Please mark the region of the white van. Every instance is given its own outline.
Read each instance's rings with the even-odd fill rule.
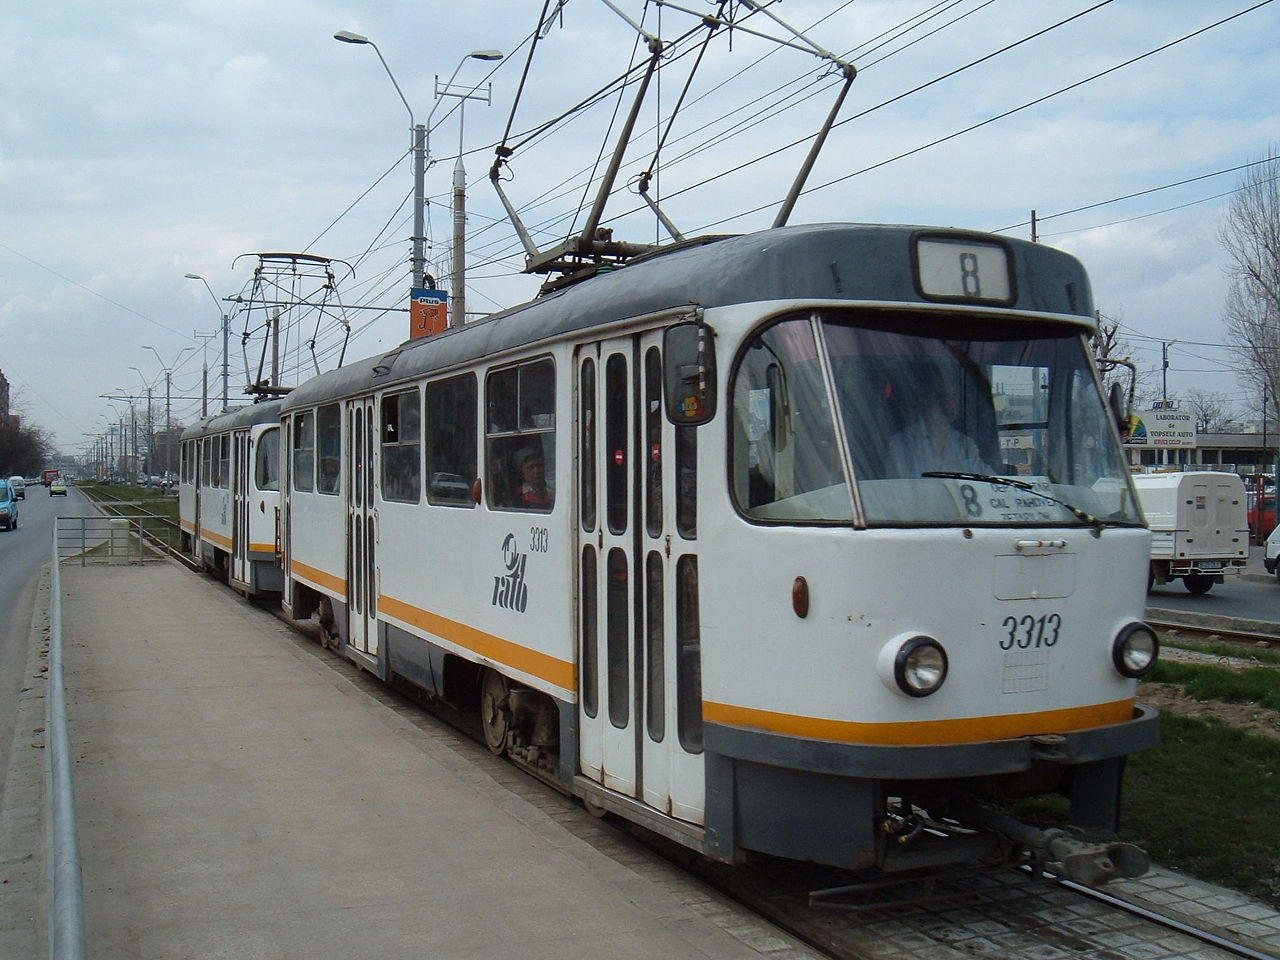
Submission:
[[[1230,473],[1205,471],[1136,475],[1133,479],[1144,516],[1153,533],[1148,587],[1181,578],[1188,591],[1194,594],[1206,594],[1215,583],[1222,583],[1225,575],[1238,575],[1247,563],[1249,539],[1245,490],[1241,477]]]
[[[21,476],[16,475],[9,478],[9,483],[12,488],[15,499],[25,499],[25,479]]]
[[[1275,574],[1280,581],[1280,526],[1277,526],[1266,539],[1264,547],[1264,565],[1268,573]]]

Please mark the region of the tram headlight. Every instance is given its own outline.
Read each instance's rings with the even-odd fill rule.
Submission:
[[[945,681],[948,669],[948,657],[940,642],[928,636],[915,634],[893,639],[882,648],[878,661],[878,672],[883,682],[891,688],[911,697],[925,697],[937,691]]]
[[[1112,647],[1112,659],[1116,670],[1125,677],[1137,679],[1145,676],[1153,670],[1157,660],[1159,651],[1158,637],[1150,626],[1144,623],[1135,621],[1125,625],[1118,633]]]

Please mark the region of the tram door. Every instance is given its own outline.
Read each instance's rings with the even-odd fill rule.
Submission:
[[[364,398],[347,403],[347,512],[348,516],[347,543],[347,571],[349,632],[348,645],[357,652],[373,657],[378,653],[377,624],[377,576],[376,571],[377,513],[374,500],[376,432],[375,423],[375,402],[373,398]]]
[[[192,467],[194,498],[194,528],[192,536],[192,552],[198,559],[202,553],[200,543],[202,532],[201,524],[202,484],[207,482],[204,466],[205,445],[208,441],[204,439],[199,439],[194,441],[191,449],[194,460]]]
[[[241,583],[249,582],[250,562],[248,557],[249,543],[249,480],[252,470],[252,447],[248,431],[237,431],[232,434],[233,448],[233,462],[231,466],[233,472],[234,484],[232,507],[232,555],[231,578]]]
[[[662,811],[692,822],[701,822],[705,781],[701,753],[701,700],[696,598],[696,542],[681,536],[680,529],[694,537],[692,526],[680,520],[675,429],[662,412],[660,331],[595,343],[579,350],[576,368],[577,383],[579,639],[579,693],[580,766],[586,776]],[[695,489],[686,483],[684,503],[687,507]]]

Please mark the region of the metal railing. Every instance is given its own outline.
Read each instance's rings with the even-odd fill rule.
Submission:
[[[189,562],[171,543],[167,531],[170,523],[150,515],[113,515],[88,517],[58,517],[55,521],[54,559],[78,561],[82,567],[90,563],[134,564],[157,561],[169,556]]]
[[[55,960],[81,960],[85,956],[84,897],[66,709],[63,658],[61,574],[58,539],[59,521],[66,518],[57,518],[54,526],[51,569],[50,633],[45,716],[46,765],[45,776],[47,811],[46,822],[47,920],[49,957]]]

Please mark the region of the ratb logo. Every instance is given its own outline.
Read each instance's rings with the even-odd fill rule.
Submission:
[[[502,559],[507,572],[494,578],[492,605],[523,613],[527,607],[528,592],[525,580],[525,570],[528,556],[518,550],[516,536],[510,533],[505,538],[502,545]]]

